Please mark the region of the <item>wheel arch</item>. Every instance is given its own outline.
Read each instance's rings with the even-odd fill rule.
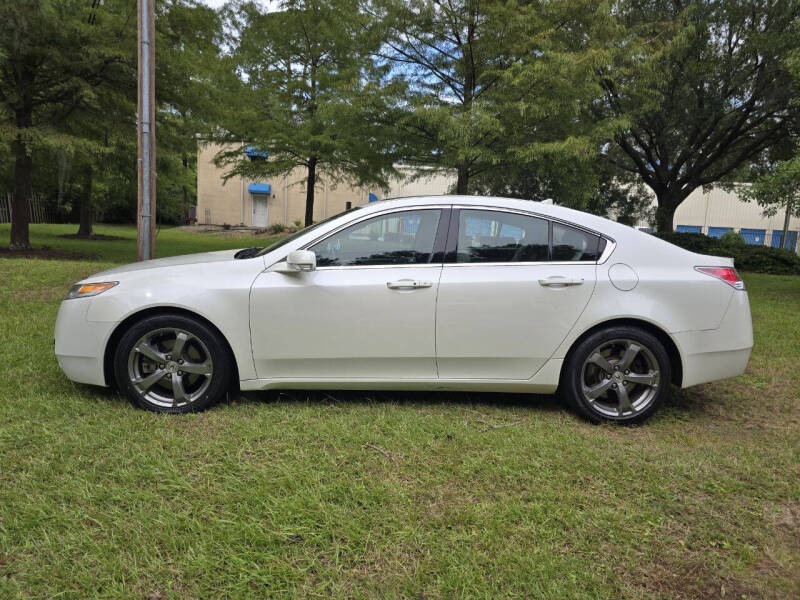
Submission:
[[[671,382],[678,387],[682,385],[683,371],[681,354],[677,346],[668,333],[657,325],[645,320],[633,318],[617,318],[597,323],[585,331],[575,339],[566,352],[559,377],[561,382],[569,358],[575,347],[588,337],[599,330],[609,327],[618,326],[631,326],[640,328],[654,335],[663,345],[670,359],[671,373]]]
[[[103,366],[104,379],[107,385],[115,387],[116,383],[114,375],[113,357],[120,340],[127,330],[136,323],[148,317],[164,315],[179,315],[197,320],[216,332],[223,341],[234,366],[235,371],[232,378],[232,383],[238,387],[239,377],[239,369],[235,354],[227,338],[215,324],[205,317],[191,310],[172,306],[157,306],[146,308],[130,314],[115,327],[109,338],[104,351]]]

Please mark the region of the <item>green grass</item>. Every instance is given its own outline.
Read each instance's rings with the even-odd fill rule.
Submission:
[[[147,414],[107,391],[71,384],[60,372],[52,352],[52,328],[59,302],[73,281],[131,256],[131,242],[76,242],[55,237],[58,227],[33,226],[34,242],[79,250],[90,244],[101,261],[0,259],[0,598],[553,598],[798,598],[800,565],[800,277],[745,275],[753,308],[756,344],[748,372],[740,378],[681,391],[647,425],[637,428],[591,426],[569,414],[551,398],[465,394],[252,394],[201,414],[176,417]],[[230,239],[162,230],[158,252],[166,254],[221,248]],[[99,228],[99,233],[120,235],[119,229]]]

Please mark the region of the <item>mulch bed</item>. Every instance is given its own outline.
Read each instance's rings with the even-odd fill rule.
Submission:
[[[96,234],[92,234],[88,236],[84,235],[72,234],[63,234],[58,236],[59,238],[88,240],[107,241],[123,240],[128,239],[122,237],[110,235]]]
[[[0,258],[25,258],[44,259],[67,260],[90,260],[97,259],[97,255],[94,255],[71,251],[55,249],[47,247],[41,247],[28,250],[10,250],[7,248],[0,248]]]

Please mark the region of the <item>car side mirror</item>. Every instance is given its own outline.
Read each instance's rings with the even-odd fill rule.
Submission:
[[[286,259],[285,265],[281,265],[282,268],[276,269],[282,272],[293,272],[312,271],[316,269],[316,256],[313,251],[305,250],[297,250],[289,253]]]

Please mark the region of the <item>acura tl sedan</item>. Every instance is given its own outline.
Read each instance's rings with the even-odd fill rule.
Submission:
[[[206,253],[144,261],[101,272],[76,284],[61,305],[55,329],[55,350],[61,369],[74,382],[119,388],[136,406],[157,412],[180,413],[203,409],[219,401],[231,389],[387,389],[559,393],[573,410],[591,421],[640,422],[652,415],[674,386],[687,387],[740,374],[746,369],[753,341],[748,296],[730,258],[694,254],[647,234],[603,218],[546,203],[501,198],[444,196],[406,198],[377,202],[330,218],[267,247]]]

